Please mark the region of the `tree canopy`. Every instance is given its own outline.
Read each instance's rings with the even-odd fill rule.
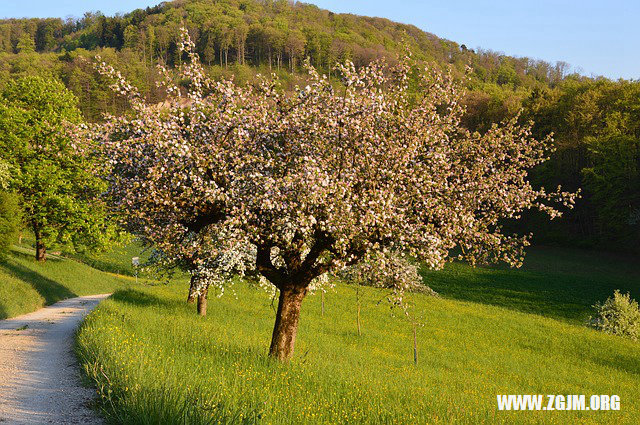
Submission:
[[[469,132],[461,124],[463,93],[450,77],[431,70],[420,70],[421,97],[417,101],[408,89],[412,68],[408,58],[391,65],[375,62],[358,70],[351,61],[339,67],[343,85],[337,89],[309,63],[307,85],[288,92],[280,89],[276,80],[263,78],[257,85],[238,85],[229,80],[216,82],[206,75],[185,29],[181,48],[190,58],[181,68],[181,79],[190,81],[186,99],[166,72],[165,83],[170,99],[163,105],[149,105],[121,75],[103,62],[101,72],[114,80],[114,89],[128,96],[133,112],[94,126],[92,135],[108,160],[109,194],[126,217],[129,227],[178,259],[204,251],[210,256],[220,245],[249,244],[255,248],[255,269],[281,292],[270,354],[284,360],[292,356],[301,302],[313,281],[324,274],[367,259],[372,254],[391,250],[413,254],[437,269],[452,257],[472,262],[503,261],[518,266],[527,238],[503,233],[499,219],[518,218],[523,211],[534,207],[554,217],[560,215],[552,203],[573,204],[572,194],[533,188],[526,178],[526,171],[545,160],[548,144],[531,136],[530,126],[520,126],[515,119],[482,134]]]
[[[105,188],[105,184],[90,173],[91,159],[79,152],[78,146],[71,143],[72,125],[80,123],[81,115],[76,106],[77,99],[60,81],[38,77],[24,77],[9,82],[2,93],[0,108],[0,156],[11,168],[13,174],[9,187],[18,193],[26,222],[36,237],[36,259],[45,261],[46,245],[55,242],[72,244],[76,246],[99,246],[110,237],[106,209],[98,196]]]

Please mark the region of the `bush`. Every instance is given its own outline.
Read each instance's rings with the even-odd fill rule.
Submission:
[[[619,290],[615,290],[613,297],[608,298],[604,303],[597,303],[594,306],[597,312],[596,317],[591,317],[590,322],[592,327],[607,333],[623,336],[637,341],[640,336],[640,308],[637,301],[633,300],[629,293],[621,294]]]
[[[9,251],[11,244],[15,241],[16,235],[19,229],[21,217],[17,194],[0,191],[0,259],[4,259]]]

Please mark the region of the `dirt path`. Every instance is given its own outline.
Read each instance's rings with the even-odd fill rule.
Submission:
[[[83,387],[80,382],[80,374],[72,348],[74,333],[82,319],[102,300],[108,296],[108,294],[81,297],[65,300],[32,313],[6,320],[0,320],[0,424],[98,424],[102,423],[97,416],[88,406],[94,395],[93,390]]]

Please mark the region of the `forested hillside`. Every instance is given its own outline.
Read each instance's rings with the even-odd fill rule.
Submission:
[[[489,98],[478,93],[471,96],[474,109],[482,108],[491,119],[498,119],[508,112],[516,112],[519,101],[533,88],[556,83],[563,78],[568,68],[564,63],[552,65],[542,61],[511,57],[488,51],[475,51],[457,43],[439,38],[410,25],[399,24],[385,19],[333,13],[308,4],[265,0],[179,0],[143,10],[139,9],[123,16],[108,17],[100,14],[88,14],[77,20],[45,19],[13,19],[0,21],[0,72],[7,74],[31,72],[56,72],[80,97],[81,107],[88,119],[98,119],[102,111],[116,108],[93,82],[96,77],[79,58],[92,58],[97,51],[110,60],[123,62],[133,80],[153,97],[153,76],[146,71],[159,62],[173,67],[181,61],[178,51],[179,28],[184,25],[189,29],[203,62],[217,73],[235,73],[237,78],[246,79],[258,69],[285,74],[300,71],[302,59],[308,57],[313,65],[331,75],[334,64],[348,59],[360,66],[382,57],[392,61],[408,47],[416,58],[441,67],[451,65],[457,75],[462,76],[468,64],[474,69],[470,88],[488,94]]]
[[[126,102],[111,95],[108,85],[95,71],[91,63],[96,53],[119,69],[152,101],[163,99],[162,91],[156,88],[156,64],[179,65],[183,59],[179,53],[179,27],[187,26],[209,73],[216,77],[233,75],[238,82],[248,81],[257,73],[276,72],[290,87],[303,77],[302,61],[306,58],[324,73],[333,74],[332,64],[349,59],[359,67],[381,57],[391,62],[408,48],[416,60],[441,68],[449,68],[462,80],[468,64],[472,69],[467,85],[465,125],[474,130],[485,131],[494,123],[514,116],[522,109],[521,119],[536,120],[535,132],[540,138],[553,131],[558,149],[551,161],[536,170],[532,178],[536,183],[554,189],[559,183],[571,190],[582,188],[582,197],[575,210],[549,225],[533,215],[527,218],[525,231],[535,230],[538,242],[555,242],[638,253],[640,242],[640,83],[633,81],[612,81],[568,74],[569,66],[562,62],[553,65],[542,61],[508,56],[486,50],[475,50],[410,26],[383,19],[333,13],[308,4],[266,0],[178,0],[111,18],[100,14],[88,14],[79,19],[13,19],[0,21],[0,86],[16,75],[37,74],[59,78],[79,98],[79,107],[87,121],[98,121],[104,112],[123,112],[127,107]]]

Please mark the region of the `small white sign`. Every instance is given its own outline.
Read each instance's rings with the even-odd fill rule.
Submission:
[[[139,257],[132,257],[132,265],[137,267],[140,264]]]

